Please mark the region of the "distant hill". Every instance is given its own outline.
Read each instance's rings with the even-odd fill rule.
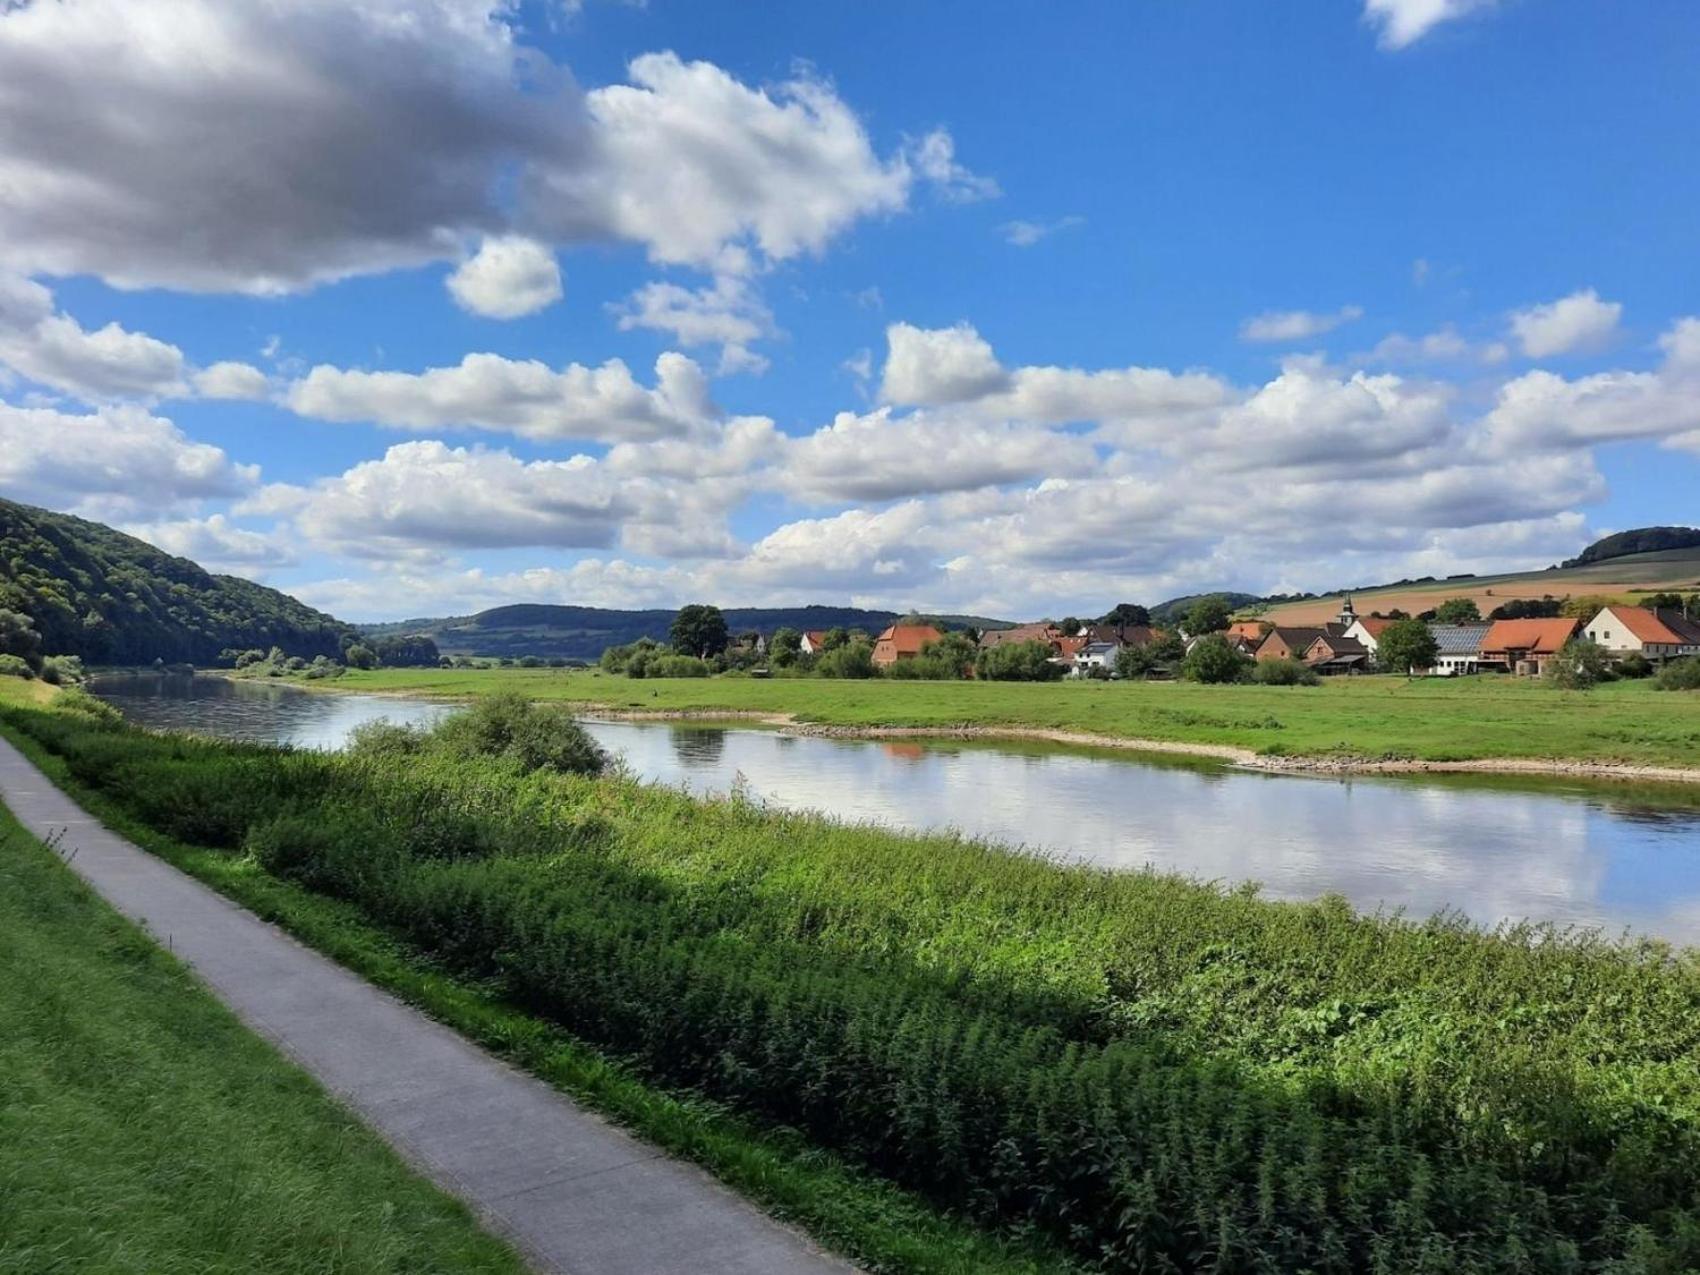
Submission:
[[[1216,591],[1173,598],[1149,608],[1152,624],[1158,627],[1171,627],[1179,623],[1191,607],[1203,597],[1221,596],[1235,610],[1264,601],[1257,595],[1228,591]]]
[[[361,626],[363,631],[377,637],[417,633],[433,637],[443,654],[517,658],[524,656],[594,660],[609,646],[630,643],[644,637],[666,642],[676,610],[623,610],[564,605],[520,604],[491,609],[471,616],[430,618]],[[901,617],[897,612],[819,605],[793,608],[732,608],[724,610],[731,633],[753,630],[768,635],[781,627],[809,630],[858,627],[875,633]],[[1007,627],[1008,622],[968,616],[928,617],[955,627]]]
[[[281,592],[239,578],[211,574],[195,564],[104,525],[0,499],[0,608],[24,613],[42,636],[45,653],[78,655],[90,664],[215,663],[221,650],[280,647],[292,657],[339,656],[342,638],[355,630]]]
[[[1616,558],[1645,553],[1700,548],[1700,528],[1660,526],[1630,530],[1605,537],[1588,546],[1575,558],[1562,562],[1561,567],[1571,568]]]

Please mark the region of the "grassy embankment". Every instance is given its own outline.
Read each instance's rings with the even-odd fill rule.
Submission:
[[[386,1146],[217,1004],[181,965],[101,902],[0,806],[0,970],[0,1069],[0,1270],[43,1275],[72,1271],[316,1272],[522,1272],[523,1265],[502,1243],[484,1234],[461,1207],[412,1174]]]
[[[255,897],[293,882],[340,901],[351,924],[374,925],[629,1060],[637,1076],[686,1085],[870,1168],[984,1224],[1040,1234],[1112,1269],[1674,1272],[1700,1264],[1700,954],[1536,931],[1485,934],[1452,920],[1415,926],[1355,917],[1339,902],[1281,906],[1165,877],[1064,868],[944,837],[907,837],[609,780],[523,773],[502,759],[448,758],[423,745],[340,758],[148,736],[57,713],[10,711],[5,719],[70,780],[158,834],[209,848],[166,850],[249,880]],[[819,1224],[824,1202],[803,1182],[788,1211]],[[885,1259],[892,1269],[945,1269],[916,1252]]]
[[[999,728],[1072,732],[1112,738],[1223,746],[1263,755],[1436,762],[1526,758],[1536,760],[1693,768],[1700,765],[1700,694],[1656,692],[1648,681],[1614,683],[1586,692],[1564,692],[1535,680],[1487,676],[1463,679],[1337,678],[1316,687],[1207,686],[1183,682],[1023,684],[720,678],[633,681],[620,676],[553,670],[354,670],[334,682],[315,684],[331,690],[470,696],[512,689],[533,697],[617,710],[785,714],[804,722],[848,727]]]

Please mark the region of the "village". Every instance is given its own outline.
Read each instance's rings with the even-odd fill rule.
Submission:
[[[1069,678],[1116,678],[1127,666],[1122,657],[1127,651],[1149,651],[1166,644],[1185,655],[1206,639],[1219,639],[1239,656],[1256,662],[1293,661],[1320,675],[1349,675],[1393,671],[1420,676],[1453,677],[1493,672],[1538,677],[1569,643],[1589,642],[1614,664],[1638,657],[1654,667],[1681,657],[1700,655],[1700,622],[1678,607],[1608,604],[1586,619],[1559,616],[1450,622],[1421,620],[1434,642],[1430,660],[1404,668],[1382,658],[1381,641],[1390,628],[1411,617],[1358,614],[1348,595],[1334,620],[1318,626],[1289,626],[1263,619],[1227,619],[1224,628],[1189,633],[1185,623],[1170,631],[1148,624],[1085,623],[1067,630],[1050,620],[983,631],[976,639],[981,652],[1015,644],[1039,643],[1050,650],[1049,662]],[[883,671],[919,658],[947,632],[929,623],[895,623],[873,640],[872,663]],[[807,656],[824,653],[832,639],[826,631],[802,633],[799,650]],[[749,636],[763,651],[767,643],[754,635]]]

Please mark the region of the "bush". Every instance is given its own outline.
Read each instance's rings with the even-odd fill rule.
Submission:
[[[562,773],[597,774],[606,769],[608,757],[572,715],[570,710],[560,706],[535,704],[516,692],[484,697],[467,710],[444,719],[427,734],[425,748],[462,759],[500,758],[523,772],[546,770]]]
[[[1192,681],[1207,684],[1225,684],[1240,681],[1250,676],[1251,660],[1241,654],[1222,635],[1213,633],[1197,640],[1181,663],[1181,676]]]
[[[710,672],[709,664],[701,658],[677,654],[658,654],[648,660],[645,675],[651,678],[706,678]]]
[[[27,661],[21,656],[10,654],[0,653],[0,676],[8,676],[22,678],[27,680],[35,678],[35,672]]]
[[[1659,671],[1656,681],[1657,688],[1661,690],[1700,690],[1700,657],[1685,657],[1665,664]]]
[[[75,655],[58,655],[45,657],[40,674],[42,680],[56,686],[73,686],[81,684],[87,677],[82,660]]]
[[[1256,662],[1252,671],[1252,680],[1258,684],[1280,686],[1314,686],[1320,684],[1321,678],[1314,670],[1299,660],[1289,657]]]
[[[1548,660],[1543,670],[1543,680],[1562,689],[1584,690],[1610,679],[1609,660],[1604,650],[1595,643],[1582,639],[1572,639]]]
[[[1061,664],[1053,661],[1053,651],[1047,643],[1036,641],[1004,643],[981,650],[975,670],[980,679],[992,681],[1051,681],[1063,677],[1068,670]]]
[[[864,640],[852,640],[826,650],[815,659],[813,672],[819,677],[855,680],[861,680],[878,676],[880,671],[872,659],[873,649],[872,644]]]
[[[1621,677],[1638,680],[1652,676],[1655,670],[1651,662],[1640,652],[1631,652],[1617,661],[1616,671]]]

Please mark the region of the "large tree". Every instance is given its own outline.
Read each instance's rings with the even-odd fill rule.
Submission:
[[[1220,632],[1228,628],[1231,618],[1231,609],[1226,599],[1220,595],[1210,595],[1198,599],[1188,609],[1183,624],[1186,633],[1191,636]]]
[[[1101,618],[1100,623],[1114,627],[1142,626],[1151,624],[1150,614],[1147,608],[1141,605],[1128,603],[1119,603]]]
[[[1377,642],[1377,659],[1383,667],[1409,675],[1415,669],[1432,667],[1438,654],[1438,644],[1428,625],[1418,619],[1405,619],[1396,621],[1383,631]]]
[[[1479,608],[1475,601],[1467,596],[1445,600],[1435,609],[1435,620],[1440,623],[1449,624],[1462,624],[1479,622],[1481,618]]]
[[[724,615],[716,605],[692,604],[682,608],[670,627],[670,639],[674,650],[681,654],[707,658],[725,650],[728,643],[728,627]]]
[[[1221,635],[1213,633],[1200,638],[1187,654],[1181,665],[1181,675],[1188,680],[1209,684],[1219,684],[1240,681],[1249,671],[1254,662],[1242,655]]]

